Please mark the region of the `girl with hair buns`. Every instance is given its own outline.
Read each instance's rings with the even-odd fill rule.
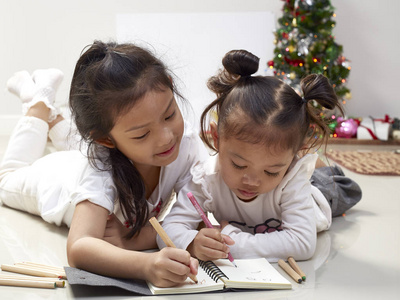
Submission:
[[[226,258],[229,251],[234,258],[266,257],[270,262],[291,256],[299,260],[309,259],[314,254],[318,231],[327,230],[331,224],[332,216],[340,214],[360,200],[361,192],[357,184],[345,176],[337,166],[318,168],[322,172],[313,174],[318,156],[312,149],[324,141],[330,130],[309,102],[313,99],[327,109],[342,108],[327,78],[321,75],[309,75],[301,81],[303,96],[299,96],[291,87],[275,77],[263,76],[251,76],[258,70],[259,58],[244,50],[234,50],[227,53],[223,59],[224,69],[216,76],[209,78],[208,87],[218,96],[204,111],[201,117],[202,136],[207,145],[217,153],[206,161],[195,165],[191,170],[193,179],[180,191],[177,201],[163,223],[163,227],[178,247],[188,250],[194,257],[203,260]],[[198,231],[198,226],[202,219],[186,196],[189,191],[193,194],[205,212],[211,212],[220,225],[218,229],[204,228]],[[207,117],[215,112],[218,118],[209,125]],[[158,246],[163,247],[162,241],[157,238]],[[210,131],[213,144],[207,136]]]
[[[22,99],[25,115],[19,122],[11,137],[0,168],[0,199],[5,205],[40,216],[46,221],[58,225],[65,224],[70,227],[67,243],[68,262],[71,266],[107,276],[142,279],[147,280],[160,287],[172,286],[183,282],[190,273],[197,273],[198,262],[185,250],[169,248],[153,253],[137,251],[156,247],[156,233],[148,222],[149,218],[159,215],[166,208],[173,191],[177,191],[191,179],[190,167],[199,160],[208,157],[208,153],[199,137],[183,119],[175,97],[179,95],[176,90],[171,76],[162,62],[146,50],[131,44],[104,43],[96,40],[80,57],[76,65],[71,85],[69,102],[74,122],[87,150],[86,156],[78,150],[60,151],[42,157],[48,136],[59,150],[69,150],[72,146],[65,142],[70,127],[54,106],[55,93],[62,78],[62,73],[56,69],[38,70],[31,75],[26,71],[17,72],[8,82],[8,89]],[[126,222],[128,229],[121,224]]]

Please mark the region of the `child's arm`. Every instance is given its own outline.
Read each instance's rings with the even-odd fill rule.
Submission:
[[[67,244],[67,249],[68,261],[71,266],[107,276],[147,280],[158,286],[163,287],[172,286],[182,282],[186,279],[189,273],[197,274],[197,269],[198,263],[195,259],[191,258],[188,252],[180,249],[166,248],[159,252],[149,253],[125,250],[110,244],[103,240],[108,214],[107,210],[99,206],[88,201],[83,201],[76,206],[69,233]]]
[[[234,244],[233,240],[227,236],[221,234],[220,229],[204,228],[198,231],[199,223],[203,221],[200,216],[192,204],[187,197],[187,192],[192,192],[202,209],[207,212],[204,208],[204,197],[198,185],[189,182],[185,187],[183,187],[177,195],[177,200],[172,207],[170,212],[164,219],[162,226],[178,248],[186,249],[195,257],[202,260],[213,260],[221,258],[226,258],[229,251],[228,245]],[[160,248],[166,245],[157,237],[157,242]]]
[[[124,249],[131,250],[143,250],[157,248],[156,239],[156,233],[154,229],[150,225],[146,226],[141,229],[140,233],[129,239],[125,237],[129,233],[130,229],[123,225],[119,219],[113,214],[108,216],[106,227],[104,234],[104,240],[111,244]]]

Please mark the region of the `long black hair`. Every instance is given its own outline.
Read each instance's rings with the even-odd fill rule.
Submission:
[[[84,141],[88,144],[87,155],[92,166],[102,171],[106,170],[111,172],[113,180],[117,190],[119,203],[124,217],[133,228],[126,237],[130,238],[140,231],[147,221],[149,212],[145,195],[145,187],[143,179],[133,163],[121,152],[116,148],[108,148],[97,143],[96,140],[110,137],[109,133],[115,125],[115,121],[118,116],[128,111],[149,91],[162,91],[169,89],[179,96],[172,81],[171,76],[163,63],[147,50],[129,43],[119,44],[112,42],[107,43],[96,41],[83,51],[76,65],[70,89],[70,109],[78,130]]]

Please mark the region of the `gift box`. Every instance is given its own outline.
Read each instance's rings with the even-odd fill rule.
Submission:
[[[360,124],[357,129],[357,139],[368,140],[379,140],[388,141],[389,137],[392,126],[393,120],[386,114],[384,119],[378,119],[370,117],[363,118]]]
[[[394,140],[400,140],[400,119],[396,118],[395,117],[392,127],[392,136]]]

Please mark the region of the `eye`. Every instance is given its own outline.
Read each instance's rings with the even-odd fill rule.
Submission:
[[[279,176],[279,172],[271,173],[273,172],[264,171],[265,174],[272,177],[276,177]]]
[[[172,119],[174,116],[176,112],[174,109],[174,112],[166,118],[164,119],[167,120]]]
[[[244,166],[240,166],[236,164],[232,161],[231,162],[233,167],[240,170],[247,168]]]
[[[137,140],[143,139],[150,133],[148,132],[143,135],[138,137],[131,138]]]

